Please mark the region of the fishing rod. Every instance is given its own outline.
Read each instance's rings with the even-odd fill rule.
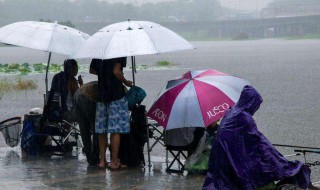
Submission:
[[[320,150],[320,147],[314,147],[300,146],[291,145],[277,144],[272,144],[273,146],[286,147],[297,148],[312,149],[316,149]]]

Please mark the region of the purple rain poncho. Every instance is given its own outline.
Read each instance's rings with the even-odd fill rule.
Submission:
[[[310,185],[310,169],[302,163],[298,161],[293,162],[289,161],[275,149],[265,136],[259,131],[253,118],[253,114],[258,110],[262,102],[262,98],[258,92],[251,86],[245,86],[242,91],[239,100],[233,108],[229,109],[222,120],[215,139],[212,143],[212,148],[209,160],[209,169],[203,186],[203,190],[242,189],[250,190],[264,186],[274,181],[289,179],[299,187],[305,189]]]

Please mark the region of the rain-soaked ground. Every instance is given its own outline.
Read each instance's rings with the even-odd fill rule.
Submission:
[[[260,92],[264,101],[260,108],[255,115],[255,120],[260,131],[273,143],[299,146],[320,147],[319,109],[320,103],[319,73],[320,69],[320,40],[272,40],[229,41],[225,42],[192,42],[197,49],[157,55],[140,56],[136,57],[137,64],[155,66],[157,61],[168,60],[175,69],[139,70],[136,74],[136,84],[144,89],[147,93],[147,97],[142,103],[149,108],[167,81],[178,77],[189,70],[214,69],[246,79]],[[98,170],[94,168],[88,168],[83,156],[79,155],[79,159],[71,158],[21,158],[19,150],[4,147],[2,138],[0,135],[0,189],[50,189],[66,187],[73,189],[190,189],[200,189],[204,180],[204,176],[178,175],[171,175],[157,169],[150,172],[139,169],[132,169],[121,171]],[[36,81],[39,87],[35,90],[24,92],[11,92],[2,96],[0,100],[0,121],[15,116],[24,116],[31,108],[43,106],[44,80],[44,74],[22,76],[23,79],[30,79]],[[0,47],[0,63],[33,63],[46,62],[48,54],[40,51],[14,47]],[[311,177],[313,182],[320,182],[320,154],[306,153],[307,162],[313,163]],[[165,151],[162,146],[154,148],[151,154],[154,158],[165,157]],[[86,71],[81,71],[85,83],[97,79]],[[276,147],[282,154],[289,155],[294,153],[294,148],[288,148]],[[51,62],[61,64],[66,57],[54,54]],[[0,76],[0,79],[14,80],[17,76]],[[304,161],[304,156],[292,156],[287,158]],[[132,79],[131,71],[126,70],[125,75],[128,79]],[[90,60],[79,60],[79,64],[89,64]],[[49,86],[53,75],[49,73]]]
[[[77,157],[76,152],[63,156],[46,156],[40,157],[30,156],[26,157],[22,156],[20,148],[0,148],[0,189],[10,190],[23,189],[28,189],[32,190],[37,189],[104,189],[121,190],[125,189],[140,190],[187,189],[201,189],[204,180],[204,176],[198,175],[189,175],[169,174],[165,172],[165,164],[161,158],[152,157],[152,161],[162,162],[162,166],[153,168],[149,171],[148,167],[142,168],[132,168],[116,171],[111,171],[107,169],[99,169],[96,167],[88,166],[84,156],[79,152]]]

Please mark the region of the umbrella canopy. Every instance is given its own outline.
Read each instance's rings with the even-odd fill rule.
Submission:
[[[235,104],[239,99],[241,91],[244,86],[250,84],[246,80],[233,76],[214,70],[206,70],[202,71],[190,71],[184,74],[181,78],[169,81],[165,87],[163,88],[158,97],[149,110],[147,116],[155,120],[167,130],[185,127],[205,127],[223,117],[225,111]]]
[[[174,32],[156,23],[145,21],[129,21],[112,24],[107,26],[106,26],[90,37],[71,57],[76,58],[86,58],[107,59],[131,56],[132,64],[132,68],[133,84],[135,84],[135,78],[134,73],[136,72],[135,65],[135,56],[140,55],[156,54],[191,49],[195,48],[190,43]]]
[[[78,30],[65,26],[56,23],[52,23],[32,21],[24,21],[22,22],[18,22],[7,25],[0,28],[0,42],[3,43],[45,51],[49,53],[46,75],[46,90],[48,90],[47,85],[47,76],[49,64],[50,63],[51,53],[56,53],[60,54],[69,55],[73,54],[77,48],[85,42],[89,35]]]
[[[41,50],[43,51],[61,54],[67,55],[71,55],[76,49],[79,46],[89,37],[89,35],[78,30],[65,26],[56,23],[52,23],[32,21],[25,21],[21,22],[18,22],[7,25],[0,28],[0,42],[2,43]]]
[[[77,58],[87,58],[108,59],[112,58],[142,55],[155,54],[184,50],[189,49],[193,49],[193,47],[190,43],[174,32],[156,23],[145,21],[132,21],[128,20],[128,21],[109,25],[101,29],[87,40],[72,57]]]

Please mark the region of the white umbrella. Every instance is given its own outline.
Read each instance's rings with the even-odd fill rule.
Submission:
[[[44,51],[49,52],[48,63],[47,61],[46,80],[45,78],[46,86],[46,93],[48,90],[47,77],[48,73],[48,69],[50,62],[51,57],[51,53],[56,53],[60,54],[69,55],[73,54],[76,49],[85,42],[89,35],[73,28],[72,28],[55,23],[40,22],[34,21],[25,21],[21,22],[18,22],[7,25],[0,28],[0,42],[2,43],[41,50]]]
[[[185,50],[195,48],[190,43],[180,36],[167,28],[155,23],[146,21],[132,21],[128,20],[128,21],[109,25],[101,29],[87,40],[72,57],[75,58],[89,58],[106,59],[130,56],[132,57],[133,71],[135,67],[134,56],[139,55],[155,54]],[[134,73],[133,75],[133,82],[134,80]]]

